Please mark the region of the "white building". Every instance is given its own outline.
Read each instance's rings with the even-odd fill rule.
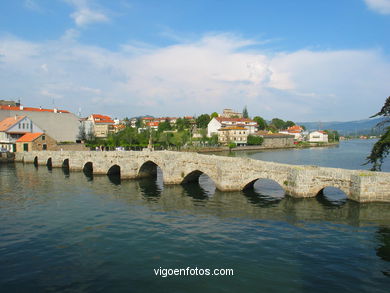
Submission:
[[[5,149],[11,152],[16,152],[16,140],[25,134],[28,133],[44,132],[41,128],[32,122],[32,120],[25,116],[12,116],[0,121],[0,148]]]
[[[254,134],[257,130],[257,126],[258,126],[257,122],[254,121],[248,118],[234,118],[218,117],[214,117],[209,123],[207,129],[207,133],[208,137],[210,137],[215,134],[218,134],[218,130],[224,127],[230,126],[234,126],[243,127],[248,130],[248,134]]]
[[[309,134],[309,142],[328,142],[328,134],[326,132],[322,131],[314,131]]]

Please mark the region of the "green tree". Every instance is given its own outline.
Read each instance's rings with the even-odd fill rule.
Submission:
[[[158,128],[158,132],[164,132],[162,131],[172,130],[172,127],[169,120],[165,120],[167,121],[161,122],[159,123]]]
[[[271,126],[272,125],[278,130],[282,130],[286,128],[286,122],[281,119],[277,118],[273,118],[271,122]]]
[[[247,144],[250,145],[260,145],[262,144],[264,139],[263,138],[263,137],[251,135],[248,135],[247,140]]]
[[[256,116],[252,119],[256,122],[257,122],[258,126],[258,129],[261,130],[265,130],[267,128],[267,124],[265,120],[261,117],[260,116]]]
[[[218,117],[220,115],[216,112],[213,112],[210,116],[211,119],[214,118]]]
[[[339,133],[335,130],[325,130],[324,133],[325,131],[328,135],[328,141],[330,142],[334,142],[339,141]]]
[[[197,116],[196,123],[196,124],[198,128],[207,128],[207,126],[210,121],[211,120],[210,115],[206,114],[203,114],[198,117]]]
[[[247,106],[245,106],[243,110],[243,118],[249,118],[248,109],[247,111]]]
[[[285,126],[286,128],[291,127],[295,125],[297,125],[292,121],[289,120],[285,122]]]
[[[390,126],[386,126],[384,132],[381,136],[379,140],[375,143],[371,151],[371,153],[367,158],[366,164],[372,164],[371,171],[380,171],[384,160],[388,155],[390,151]],[[380,111],[374,115],[369,118],[380,116],[386,117],[383,121],[377,124],[377,127],[382,127],[389,123],[390,123],[390,95],[386,100],[384,105]]]

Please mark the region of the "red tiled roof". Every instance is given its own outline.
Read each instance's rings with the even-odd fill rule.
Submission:
[[[17,140],[15,141],[18,142],[31,142],[33,141],[42,135],[44,134],[42,133],[27,133],[21,137]]]
[[[147,122],[146,125],[149,126],[158,126],[159,124],[159,122]]]
[[[15,117],[10,117],[3,119],[5,120],[0,121],[0,131],[5,131],[26,117],[27,116],[13,116]]]
[[[46,112],[53,112],[56,110],[52,109],[45,109],[39,108],[27,107],[13,106],[0,105],[0,110],[4,110],[19,111],[29,111]],[[69,111],[63,110],[57,110],[58,113],[70,113]]]
[[[298,125],[295,125],[290,127],[286,130],[290,132],[294,131],[298,131],[300,132],[304,129],[302,127]]]
[[[113,123],[111,124],[115,123],[112,119],[111,117],[99,114],[93,114],[91,115],[95,123]]]

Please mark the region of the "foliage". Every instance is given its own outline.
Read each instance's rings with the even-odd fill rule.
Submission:
[[[176,121],[176,130],[177,128],[180,132],[181,131],[185,129],[189,129],[191,125],[190,120],[185,118],[178,118]]]
[[[285,128],[291,127],[297,125],[292,121],[289,120],[285,122]]]
[[[247,106],[245,106],[243,110],[243,118],[249,118],[248,109],[247,111]]]
[[[162,131],[172,130],[172,127],[169,120],[165,120],[167,121],[161,122],[159,123],[158,128],[158,132],[164,132]]]
[[[267,124],[265,120],[264,118],[263,120],[263,118],[259,116],[255,116],[253,119],[256,123],[257,121],[258,127],[258,129],[261,130],[265,130],[267,128]]]
[[[200,128],[207,128],[208,124],[210,121],[211,120],[210,115],[207,114],[203,114],[198,117],[197,116],[196,123],[197,127]]]
[[[284,120],[277,118],[273,118],[271,121],[271,125],[277,130],[281,130],[286,128],[286,122]]]
[[[247,144],[250,145],[260,145],[262,144],[264,140],[263,137],[251,135],[248,135],[247,140]]]
[[[339,141],[339,137],[340,137],[339,133],[335,130],[325,130],[324,133],[325,131],[328,135],[328,141],[330,142],[334,142]]]
[[[232,142],[231,141],[228,145],[229,149],[235,148],[236,147],[236,143]]]
[[[386,126],[384,134],[380,138],[374,145],[371,151],[371,153],[367,158],[366,164],[372,164],[371,171],[380,171],[384,160],[388,155],[390,151],[390,126]],[[380,111],[374,115],[369,118],[372,118],[378,116],[390,117],[390,95],[386,100],[384,105]],[[383,126],[390,123],[390,119],[385,119],[376,126]]]
[[[79,132],[77,136],[77,139],[81,140],[85,140],[87,139],[87,135],[85,129],[85,124],[83,123],[81,123],[79,127]]]
[[[211,119],[214,118],[218,117],[220,115],[216,112],[213,112],[210,116]]]

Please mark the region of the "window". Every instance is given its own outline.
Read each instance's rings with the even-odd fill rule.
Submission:
[[[21,128],[21,123],[18,124],[19,128],[20,130]]]
[[[45,140],[45,135],[42,135],[42,140]]]
[[[42,150],[47,150],[47,145],[45,144],[42,145]]]

